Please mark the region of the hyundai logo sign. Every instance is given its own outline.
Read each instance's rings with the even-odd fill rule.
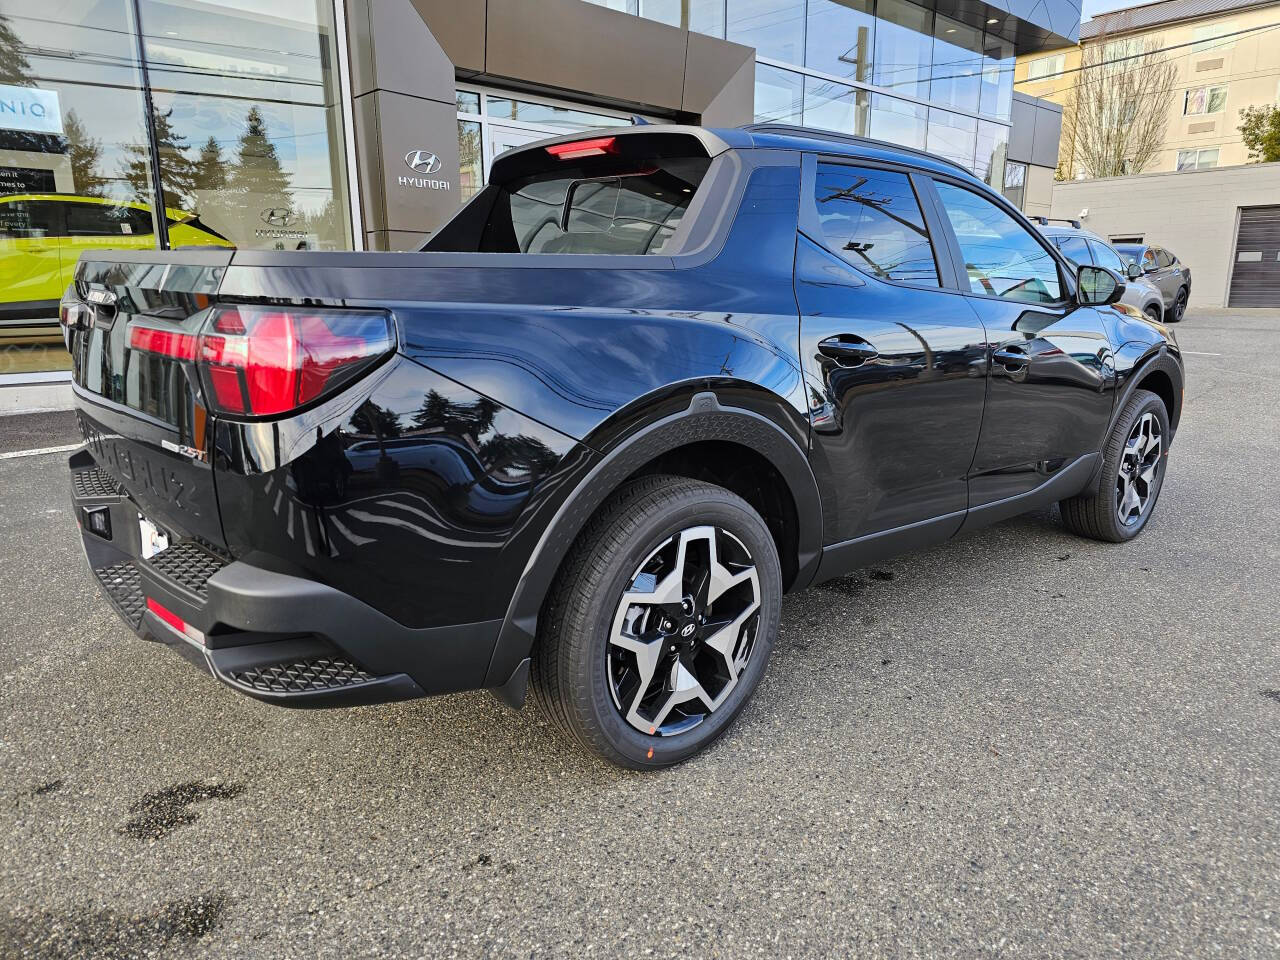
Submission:
[[[399,176],[397,181],[400,186],[406,186],[420,189],[449,190],[451,186],[448,180],[432,177],[442,168],[442,162],[438,155],[421,149],[408,152],[404,157],[404,164],[418,176]]]
[[[274,227],[283,228],[293,225],[297,220],[296,215],[288,208],[270,208],[262,211],[261,216],[263,222]]]

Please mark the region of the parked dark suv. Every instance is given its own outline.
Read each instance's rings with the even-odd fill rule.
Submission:
[[[1180,322],[1185,313],[1191,287],[1191,270],[1170,251],[1160,246],[1145,244],[1116,243],[1115,248],[1130,262],[1138,264],[1143,272],[1145,279],[1159,288],[1164,299],[1166,322]]]
[[[554,723],[612,762],[647,769],[681,761],[723,734],[759,682],[778,632],[782,594],[1055,502],[1068,529],[1099,540],[1128,541],[1150,523],[1181,411],[1184,372],[1177,345],[1159,324],[1114,307],[1124,280],[1099,265],[1072,266],[1015,208],[964,170],[932,156],[882,143],[772,125],[730,130],[641,126],[542,141],[497,157],[487,186],[417,253],[129,251],[83,255],[62,309],[85,448],[70,458],[73,501],[89,563],[108,599],[139,634],[171,645],[238,692],[283,705],[331,707],[485,687],[519,707],[529,684]]]

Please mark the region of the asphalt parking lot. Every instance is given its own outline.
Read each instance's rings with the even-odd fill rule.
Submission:
[[[1280,489],[1275,476],[1280,450],[1280,312],[1192,312],[1177,331],[1190,367],[1185,412],[1156,516],[1138,541],[1119,547],[1070,537],[1051,512],[1025,516],[964,540],[896,560],[786,601],[780,643],[763,684],[734,730],[707,754],[661,775],[618,772],[561,741],[532,708],[513,714],[484,693],[347,711],[289,712],[237,696],[166,651],[134,639],[99,596],[85,567],[66,502],[65,454],[0,459],[0,957],[48,957],[685,956],[1277,957],[1280,951]],[[35,447],[70,442],[67,416],[47,418]],[[4,449],[14,449],[32,422],[0,421]]]

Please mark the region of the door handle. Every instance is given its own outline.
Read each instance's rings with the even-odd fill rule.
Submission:
[[[818,345],[819,353],[845,367],[856,367],[876,358],[879,354],[875,347],[861,338],[851,334],[841,334],[823,339]]]
[[[1016,345],[1008,345],[995,350],[992,355],[994,360],[1010,370],[1023,368],[1028,364],[1030,358],[1024,348]]]

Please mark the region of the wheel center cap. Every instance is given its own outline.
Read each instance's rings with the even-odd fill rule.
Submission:
[[[688,621],[680,630],[679,634],[682,638],[687,639],[691,637],[696,632],[697,626],[696,622],[692,621]]]

